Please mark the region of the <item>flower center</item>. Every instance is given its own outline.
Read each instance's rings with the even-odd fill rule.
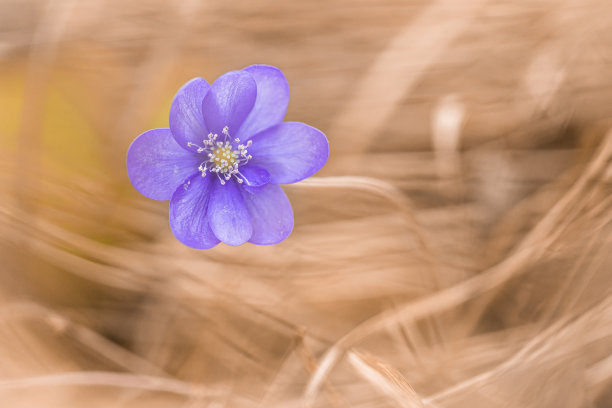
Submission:
[[[212,155],[212,160],[216,166],[223,172],[230,171],[237,162],[239,156],[239,152],[237,150],[233,150],[231,144],[230,146],[228,141],[226,144],[213,150]]]
[[[240,173],[239,168],[250,160],[252,156],[248,155],[247,148],[252,145],[252,141],[249,141],[245,144],[238,144],[237,146],[232,142],[229,132],[229,128],[225,126],[222,132],[222,137],[223,141],[221,141],[218,134],[209,133],[206,139],[203,140],[203,146],[199,146],[188,141],[188,147],[196,147],[199,154],[203,154],[208,158],[199,165],[198,170],[202,173],[202,177],[206,176],[208,172],[215,173],[222,184],[234,177],[238,183],[244,183],[244,176]],[[240,143],[240,139],[234,138],[233,142]]]

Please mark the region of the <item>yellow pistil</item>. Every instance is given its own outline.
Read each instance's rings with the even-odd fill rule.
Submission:
[[[234,150],[233,151],[231,146],[227,144],[216,148],[213,152],[212,156],[212,160],[217,167],[223,172],[227,172],[236,164],[239,153]]]
[[[250,140],[245,144],[238,144],[235,151],[233,148],[229,129],[226,125],[222,131],[224,141],[217,140],[218,134],[209,133],[201,146],[188,141],[188,147],[196,148],[195,152],[199,154],[204,153],[206,159],[200,163],[198,169],[204,178],[209,172],[216,174],[222,186],[229,180],[234,177],[238,183],[244,183],[244,176],[239,172],[239,167],[245,165],[252,157],[246,149],[253,144]],[[235,138],[232,142],[240,143],[240,138]]]

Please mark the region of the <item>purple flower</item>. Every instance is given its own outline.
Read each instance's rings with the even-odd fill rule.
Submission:
[[[133,185],[140,193],[154,200],[170,200],[169,209],[170,227],[179,241],[192,248],[207,249],[215,246],[221,241],[229,245],[239,245],[248,242],[263,245],[275,244],[287,238],[293,228],[293,212],[287,197],[279,185],[297,182],[314,174],[326,163],[329,153],[328,141],[323,133],[313,127],[297,122],[283,122],[289,99],[289,86],[282,72],[277,68],[265,65],[252,65],[242,70],[229,72],[221,76],[211,86],[203,78],[195,78],[187,83],[177,92],[170,109],[169,128],[153,129],[145,132],[135,139],[128,150],[127,163],[128,175]]]

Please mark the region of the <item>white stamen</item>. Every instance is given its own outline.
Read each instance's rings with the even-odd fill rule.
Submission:
[[[239,143],[240,139],[236,138],[232,140],[229,131],[229,127],[225,126],[222,131],[224,137],[224,141],[217,141],[218,134],[209,133],[206,139],[202,141],[203,146],[199,146],[191,142],[187,143],[188,147],[196,147],[196,153],[204,153],[206,160],[200,163],[198,170],[204,178],[208,172],[216,174],[221,184],[224,185],[233,177],[240,184],[244,183],[246,179],[243,174],[240,173],[239,168],[247,163],[252,157],[248,155],[247,148],[252,145],[252,141],[248,141],[246,144],[232,145],[232,143]]]

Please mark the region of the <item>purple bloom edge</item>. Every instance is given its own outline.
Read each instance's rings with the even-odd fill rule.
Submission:
[[[249,242],[260,245],[273,245],[286,239],[293,230],[294,220],[290,202],[279,185],[297,182],[314,174],[322,168],[329,156],[329,146],[326,136],[316,128],[299,122],[283,122],[289,99],[289,86],[281,69],[268,65],[253,65],[239,71],[231,71],[223,75],[210,85],[203,78],[194,78],[179,89],[170,107],[170,129],[152,129],[137,137],[128,150],[127,161],[128,176],[136,189],[147,197],[158,200],[170,200],[169,215],[171,230],[178,240],[187,246],[198,249],[209,249],[221,242],[234,246]]]

